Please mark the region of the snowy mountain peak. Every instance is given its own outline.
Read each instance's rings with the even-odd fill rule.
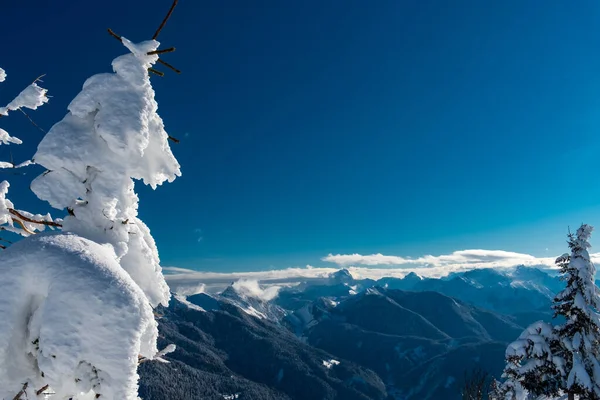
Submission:
[[[521,279],[544,279],[548,277],[547,273],[537,268],[523,265],[519,265],[509,274],[511,277]]]
[[[216,300],[231,304],[239,308],[243,311],[258,318],[271,320],[273,322],[279,322],[287,313],[279,306],[268,301],[274,296],[270,293],[268,288],[263,291],[255,281],[238,281],[227,287],[220,295],[215,297]]]
[[[233,283],[227,287],[224,291],[220,293],[220,296],[226,298],[234,299],[238,299],[242,297],[238,291],[234,288]]]
[[[217,298],[205,293],[200,293],[189,296],[185,299],[178,297],[178,300],[185,304],[189,306],[191,305],[193,306],[189,308],[193,308],[195,309],[199,308],[205,311],[216,310],[220,309],[219,301]]]
[[[405,276],[404,277],[403,279],[407,281],[420,281],[424,279],[419,275],[412,271]]]
[[[341,269],[331,274],[330,273],[329,277],[332,282],[337,283],[352,283],[354,280],[354,278],[348,269]]]

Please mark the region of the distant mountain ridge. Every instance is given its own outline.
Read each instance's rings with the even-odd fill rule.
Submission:
[[[549,310],[554,294],[558,292],[563,285],[559,278],[532,267],[518,266],[512,269],[500,271],[495,269],[486,268],[451,274],[443,278],[422,278],[412,271],[403,278],[385,277],[376,281],[371,279],[355,279],[348,270],[343,269],[332,274],[329,279],[318,280],[313,283],[306,283],[295,287],[282,289],[274,302],[283,308],[289,310],[295,310],[321,297],[328,297],[338,299],[352,295],[372,287],[380,286],[386,288],[413,291],[435,291],[482,308],[513,315],[523,312],[525,313],[538,312],[542,315]],[[343,282],[336,278],[341,276],[345,276]]]
[[[427,279],[410,272],[405,278],[355,279],[349,271],[342,269],[323,279],[280,290],[278,296],[268,302],[232,284],[219,295],[198,294],[185,298],[178,295],[167,309],[158,310],[165,314],[160,323],[161,345],[175,342],[180,348],[169,357],[173,364],[144,365],[142,371],[142,391],[144,399],[196,398],[209,399],[235,395],[239,399],[383,399],[387,400],[438,399],[458,399],[464,373],[472,368],[479,367],[498,377],[501,372],[506,344],[517,337],[526,325],[541,318],[549,319],[549,303],[563,283],[543,271],[528,267],[518,267],[508,271],[483,269],[454,274],[443,279]],[[176,380],[180,388],[164,388],[159,382],[159,378]]]

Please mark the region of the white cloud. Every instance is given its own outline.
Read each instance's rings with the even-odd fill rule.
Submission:
[[[408,264],[412,260],[397,256],[390,256],[381,254],[381,253],[369,255],[359,255],[361,254],[340,254],[334,255],[330,254],[326,257],[322,258],[322,261],[335,263],[341,266],[357,265],[397,265]]]
[[[233,285],[233,287],[239,294],[260,299],[265,301],[269,301],[276,297],[277,297],[278,293],[282,286],[267,286],[263,289],[259,284],[257,280],[250,280],[242,279],[237,281]]]
[[[338,267],[315,267],[308,265],[303,268],[290,268],[278,270],[267,270],[263,271],[222,273],[197,271],[173,267],[167,267],[163,268],[166,280],[173,292],[189,295],[194,293],[195,288],[202,284],[203,291],[210,293],[217,293],[239,280],[248,280],[255,281],[265,288],[273,286],[281,287],[288,286],[293,286],[302,282],[313,281],[327,281],[331,273],[338,271]],[[371,278],[376,280],[385,277],[403,277],[416,268],[384,268],[362,267],[347,267],[355,279]],[[439,268],[429,268],[418,271],[421,276],[437,277],[445,275],[452,271],[445,271]]]
[[[365,255],[357,254],[330,254],[321,260],[332,263],[336,267],[315,267],[308,265],[304,267],[248,272],[217,273],[197,271],[174,267],[165,267],[166,279],[172,290],[179,293],[191,293],[203,283],[202,289],[212,293],[220,291],[235,281],[255,281],[259,291],[268,291],[270,287],[292,286],[304,281],[326,280],[330,274],[342,267],[347,268],[355,279],[379,279],[385,277],[403,277],[410,272],[415,272],[421,276],[435,278],[446,276],[451,273],[483,268],[510,268],[518,265],[535,266],[546,269],[555,269],[555,257],[537,257],[527,254],[498,250],[473,249],[469,250],[456,251],[450,254],[434,256],[428,255],[417,258],[378,254]],[[261,294],[252,284],[237,283],[250,292]],[[594,263],[600,263],[600,253],[595,253],[590,256]]]
[[[428,255],[413,259],[399,256],[384,255],[380,253],[368,255],[354,254],[331,254],[321,259],[324,261],[334,263],[342,267],[353,265],[378,266],[378,265],[399,266],[442,267],[448,267],[449,272],[454,269],[458,268],[469,267],[467,269],[477,268],[498,267],[508,267],[518,265],[545,265],[550,266],[554,265],[554,258],[537,258],[531,255],[500,250],[489,250],[473,249],[469,250],[456,251],[450,254],[436,256]]]
[[[191,282],[187,282],[180,286],[172,286],[171,289],[174,292],[180,295],[187,296],[206,292],[206,285],[197,281],[193,281]]]
[[[200,283],[205,284],[204,290],[209,293],[213,293],[222,290],[232,283],[241,280],[252,280],[257,281],[262,284],[282,286],[290,286],[306,280],[315,279],[326,279],[330,273],[337,271],[337,268],[314,268],[310,266],[304,267],[262,271],[246,272],[238,272],[226,273],[198,271],[175,267],[164,267],[165,277],[172,290],[178,293],[185,291],[190,292],[188,288],[196,286]]]

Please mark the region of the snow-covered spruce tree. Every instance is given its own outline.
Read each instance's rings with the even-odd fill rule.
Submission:
[[[498,385],[494,394],[496,398],[504,400],[525,400],[530,392],[535,395],[555,396],[559,394],[561,387],[561,374],[560,363],[555,354],[558,344],[558,340],[551,325],[542,321],[538,321],[529,326],[518,338],[507,347],[506,354],[506,365],[502,377],[505,381]]]
[[[600,356],[600,302],[599,291],[594,281],[596,270],[590,259],[588,251],[590,247],[589,241],[593,228],[584,224],[579,228],[575,234],[569,233],[568,242],[571,253],[561,256],[557,260],[562,278],[566,283],[566,288],[555,297],[553,307],[556,316],[560,316],[565,319],[565,323],[555,327],[554,331],[559,340],[560,347],[559,358],[560,363],[564,365],[564,375],[566,380],[563,384],[563,391],[571,396],[578,395],[580,399],[600,399],[600,365],[598,360]]]
[[[134,179],[141,179],[153,188],[180,175],[179,166],[170,149],[148,74],[149,68],[159,59],[155,52],[159,45],[154,39],[136,45],[124,38],[119,38],[131,52],[112,61],[114,73],[96,75],[86,81],[82,91],[69,106],[69,113],[49,131],[40,144],[33,160],[48,169],[32,183],[32,191],[56,208],[67,208],[69,215],[64,221],[62,233],[36,235],[16,243],[0,254],[0,399],[34,398],[45,389],[55,392],[52,398],[82,400],[101,398],[111,400],[137,400],[137,367],[140,360],[156,359],[173,348],[156,352],[157,327],[151,306],[168,303],[170,295],[159,265],[157,249],[148,229],[137,216],[138,198],[134,191]]]
[[[555,327],[540,320],[528,327],[517,340],[509,345],[506,352],[506,365],[503,376],[505,380],[495,391],[498,398],[509,400],[527,399],[527,395],[552,397],[566,394],[569,399],[600,399],[600,365],[598,360],[600,356],[600,292],[594,281],[596,270],[590,259],[588,251],[590,247],[589,240],[593,227],[583,224],[575,234],[569,233],[568,242],[571,254],[565,254],[557,258],[556,262],[567,287],[555,297],[553,307],[556,317],[562,317],[566,322]]]

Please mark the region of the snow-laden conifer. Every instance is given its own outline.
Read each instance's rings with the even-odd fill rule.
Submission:
[[[33,181],[31,188],[37,196],[59,209],[68,209],[70,214],[63,222],[63,229],[99,243],[111,244],[121,265],[144,291],[152,305],[167,304],[170,294],[160,268],[157,248],[148,228],[138,217],[138,197],[134,190],[134,180],[141,180],[153,188],[180,175],[179,165],[171,151],[162,120],[157,112],[157,103],[147,70],[157,61],[159,55],[147,53],[157,50],[159,43],[153,40],[135,44],[122,37],[122,42],[131,52],[112,61],[114,73],[97,74],[86,81],[82,90],[69,105],[69,113],[49,131],[39,145],[33,160],[49,170]]]
[[[148,228],[137,216],[138,198],[134,191],[134,178],[154,187],[180,176],[179,166],[170,149],[147,71],[159,59],[156,54],[149,54],[158,48],[159,42],[152,40],[136,44],[120,37],[129,52],[113,61],[114,73],[97,74],[86,81],[82,90],[69,105],[69,113],[48,132],[38,147],[33,160],[48,170],[32,182],[32,191],[56,208],[67,210],[69,214],[63,222],[63,233],[33,235],[11,246],[0,255],[0,398],[34,398],[44,390],[54,392],[53,399],[89,400],[98,398],[110,400],[136,400],[138,383],[137,367],[140,362],[157,359],[174,350],[172,345],[160,352],[156,349],[157,327],[152,307],[161,304],[168,305],[169,291],[161,272],[156,246]],[[0,186],[0,215],[13,206],[4,197],[8,186]]]
[[[529,393],[539,395],[543,394],[549,396],[557,395],[560,391],[560,378],[561,374],[560,361],[556,356],[555,352],[558,341],[552,325],[539,321],[528,326],[517,340],[513,342],[508,346],[505,354],[506,358],[506,365],[502,377],[506,380],[498,386],[499,398],[503,400],[525,400]]]
[[[588,399],[600,399],[600,365],[598,359],[600,355],[600,302],[599,291],[595,283],[596,268],[591,261],[588,250],[591,246],[589,242],[593,227],[583,224],[575,234],[570,233],[568,242],[571,254],[565,254],[557,259],[562,278],[566,283],[566,288],[555,297],[553,307],[556,316],[564,318],[565,322],[554,329],[560,343],[560,360],[564,367],[564,391]]]
[[[559,396],[566,396],[570,399],[577,397],[581,399],[600,399],[600,313],[600,292],[595,283],[596,268],[591,261],[588,250],[591,246],[589,242],[593,228],[584,224],[574,234],[568,233],[568,244],[571,251],[557,258],[556,263],[560,269],[561,278],[565,283],[565,289],[555,297],[552,308],[558,321],[564,321],[558,325],[553,325],[540,321],[533,324],[526,329],[517,340],[509,345],[506,351],[506,365],[503,376],[505,380],[498,388],[496,392],[504,396],[505,400],[523,400],[527,395],[548,398]]]

